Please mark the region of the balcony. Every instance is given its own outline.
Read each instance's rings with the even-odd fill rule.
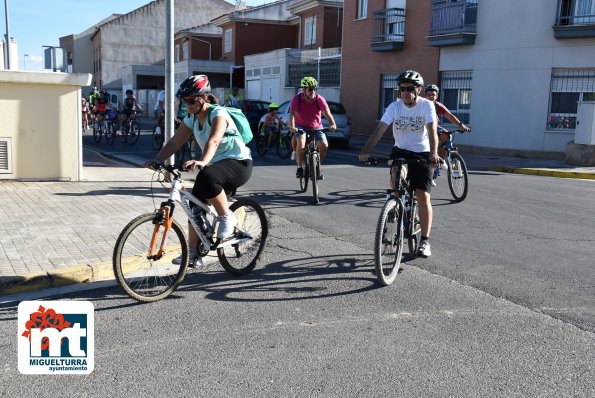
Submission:
[[[553,25],[554,35],[556,39],[591,38],[595,38],[595,0],[583,0],[579,2],[574,2],[570,0],[558,0],[556,19],[555,25]]]
[[[475,43],[478,0],[469,0],[453,3],[442,0],[433,0],[432,9],[432,18],[429,37],[428,35],[429,46],[440,47],[464,45],[471,45]]]
[[[405,21],[405,9],[392,8],[394,9],[389,9],[374,11],[373,18],[373,33],[370,45],[372,51],[382,52],[400,50],[403,48],[404,41]]]

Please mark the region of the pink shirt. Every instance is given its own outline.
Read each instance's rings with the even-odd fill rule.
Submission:
[[[321,116],[321,112],[329,108],[325,99],[317,94],[313,101],[309,103],[302,97],[302,92],[293,97],[290,107],[290,112],[293,112],[295,117],[295,125],[308,129],[315,129],[322,128]]]

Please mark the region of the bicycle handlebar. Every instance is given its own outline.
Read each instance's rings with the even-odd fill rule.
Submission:
[[[164,171],[171,173],[178,178],[182,177],[181,176],[181,172],[189,171],[180,164],[174,165],[168,165],[163,163],[157,162],[152,162],[148,164],[148,168],[152,170],[159,171],[163,172]],[[201,167],[199,167],[200,171]]]

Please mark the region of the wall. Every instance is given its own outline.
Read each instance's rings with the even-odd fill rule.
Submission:
[[[71,74],[47,72],[24,72],[0,71],[0,119],[2,123],[0,138],[7,137],[11,139],[12,161],[12,174],[0,174],[0,179],[45,180],[64,180],[79,181],[82,177],[81,87],[90,84],[91,74]]]
[[[343,37],[341,81],[341,101],[352,118],[353,133],[369,135],[377,125],[380,100],[381,74],[398,73],[410,69],[419,71],[427,82],[437,82],[439,50],[429,46],[426,37],[429,31],[430,21],[430,1],[407,1],[405,21],[405,40],[403,49],[384,52],[373,52],[370,47],[373,29],[373,11],[385,9],[385,0],[369,0],[368,15],[365,19],[356,19],[356,1],[348,1],[344,2],[343,19]]]
[[[252,23],[244,24],[236,21],[233,25],[233,41],[232,54],[236,65],[244,65],[244,56],[264,52],[275,50],[281,48],[293,48],[297,47],[297,31],[298,27],[294,25],[284,25]],[[228,52],[227,56],[231,55]]]
[[[574,132],[546,131],[552,68],[568,68],[595,67],[595,39],[578,39],[556,40],[552,27],[555,22],[557,0],[525,0],[521,11],[516,0],[501,0],[497,2],[480,1],[478,6],[477,35],[475,44],[470,46],[446,47],[441,50],[440,70],[473,70],[471,116],[472,133],[460,137],[459,143],[475,146],[529,151],[564,152],[567,142],[574,140]]]

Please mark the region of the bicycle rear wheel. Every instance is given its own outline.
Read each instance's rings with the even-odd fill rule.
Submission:
[[[165,228],[164,224],[154,223],[156,213],[147,213],[132,220],[122,231],[117,240],[113,255],[113,266],[116,279],[121,288],[131,297],[142,302],[152,302],[165,298],[175,291],[184,278],[188,262],[188,245],[182,228],[174,219],[169,230],[163,254],[157,258],[157,252],[161,243]],[[181,255],[182,257],[181,264],[177,265],[172,264],[172,259]],[[156,238],[155,248],[149,253],[152,238]]]
[[[319,168],[320,162],[318,153],[314,152],[312,155],[311,162],[312,167],[310,169],[310,175],[312,182],[312,189],[314,204],[318,204],[320,202],[319,195],[318,178]]]
[[[374,249],[374,259],[377,276],[379,283],[385,286],[391,285],[398,274],[399,270],[404,243],[403,239],[404,235],[403,222],[402,224],[403,210],[402,202],[391,199],[386,202],[381,211],[376,230]]]
[[[258,262],[265,245],[268,234],[268,225],[265,213],[258,203],[246,198],[241,198],[231,204],[230,209],[236,216],[238,220],[236,231],[231,239],[237,239],[241,241],[228,246],[224,246],[217,249],[217,254],[223,268],[228,272],[234,275],[243,275],[249,273],[254,269]],[[225,244],[225,240],[221,243]]]
[[[461,155],[455,152],[451,152],[449,157],[448,168],[448,182],[451,193],[456,202],[462,201],[466,198],[468,190],[468,174],[466,165]]]
[[[129,125],[129,131],[128,129],[126,140],[128,144],[132,145],[136,143],[139,140],[140,136],[140,126],[136,121],[132,121]]]
[[[164,142],[164,134],[163,129],[158,135],[156,131],[157,126],[156,125],[153,129],[152,134],[152,141],[153,145],[156,150],[161,150],[163,146]]]
[[[115,126],[111,123],[107,123],[106,126],[105,132],[106,140],[109,145],[111,145],[114,143],[116,134]]]
[[[285,136],[281,136],[279,139],[277,148],[277,152],[278,156],[282,159],[285,159],[289,157],[291,153],[291,144],[289,139]]]
[[[93,126],[93,138],[96,143],[100,143],[102,135],[102,130]]]
[[[409,219],[409,223],[407,227],[408,234],[408,246],[410,254],[414,257],[417,257],[417,250],[418,250],[421,237],[421,225],[419,217],[419,210],[416,199],[412,199],[412,208],[408,215]]]
[[[259,155],[264,156],[265,156],[268,151],[267,139],[267,135],[259,135],[258,140],[256,144],[256,149]]]

